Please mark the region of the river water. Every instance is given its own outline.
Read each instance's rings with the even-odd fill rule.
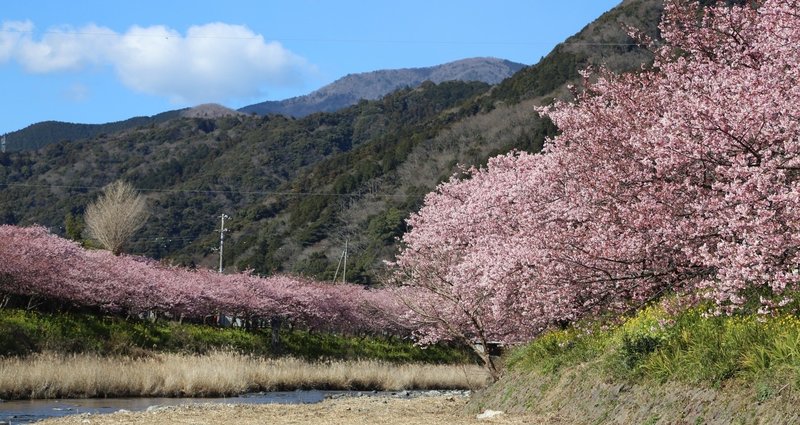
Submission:
[[[330,396],[347,392],[323,391],[305,391],[277,392],[258,393],[226,398],[129,398],[83,399],[35,400],[8,401],[0,402],[0,423],[6,422],[12,425],[25,424],[53,417],[89,413],[93,414],[110,413],[121,410],[134,411],[143,411],[153,406],[167,406],[183,404],[208,403],[230,403],[245,404],[284,403],[288,404],[307,403],[317,403]]]

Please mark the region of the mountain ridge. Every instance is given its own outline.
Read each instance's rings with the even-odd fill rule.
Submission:
[[[389,69],[347,75],[330,84],[308,94],[278,101],[268,101],[246,106],[237,110],[216,104],[203,104],[192,107],[168,111],[151,116],[140,116],[113,122],[98,124],[75,123],[49,120],[32,124],[22,129],[7,133],[7,151],[14,151],[39,149],[51,143],[68,140],[88,139],[104,134],[133,129],[143,126],[157,125],[178,117],[203,118],[218,118],[229,115],[254,113],[260,115],[270,113],[296,117],[301,117],[318,112],[333,112],[354,104],[362,99],[375,100],[403,87],[417,87],[425,81],[437,83],[448,81],[478,81],[490,84],[496,84],[526,66],[505,59],[489,58],[468,58],[428,67]]]
[[[463,59],[429,67],[388,69],[349,74],[323,87],[308,94],[278,101],[268,101],[242,107],[238,111],[263,115],[271,113],[281,114],[298,118],[317,112],[332,112],[354,104],[361,100],[376,100],[389,93],[403,87],[417,87],[425,81],[440,83],[446,81],[478,81],[490,84],[496,84],[509,77],[527,65],[502,59],[487,57]]]
[[[49,144],[61,141],[87,139],[103,134],[112,133],[143,126],[156,125],[178,117],[189,108],[167,111],[151,116],[137,116],[123,120],[99,124],[75,123],[51,120],[34,123],[19,130],[13,131],[6,134],[8,151],[34,150],[39,149]]]

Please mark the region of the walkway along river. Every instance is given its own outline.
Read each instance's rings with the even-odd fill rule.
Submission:
[[[26,400],[0,402],[0,424],[14,425],[31,423],[49,418],[81,414],[101,414],[117,412],[121,410],[134,412],[156,410],[169,406],[210,403],[253,404],[294,404],[317,403],[329,398],[369,396],[386,396],[402,398],[408,398],[427,395],[434,396],[445,395],[466,397],[470,391],[406,391],[384,392],[298,390],[296,391],[252,393],[235,397],[219,398],[110,398]]]
[[[89,413],[94,414],[112,413],[120,410],[135,411],[142,411],[156,409],[160,407],[185,404],[212,403],[258,404],[271,403],[317,403],[328,397],[343,392],[319,391],[305,391],[277,392],[248,394],[236,397],[220,398],[118,398],[96,399],[25,400],[0,402],[0,424],[5,422],[11,425],[24,424],[52,417]]]

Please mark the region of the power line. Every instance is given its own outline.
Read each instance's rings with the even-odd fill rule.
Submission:
[[[554,43],[549,41],[539,40],[496,40],[492,41],[482,40],[448,40],[394,39],[341,38],[305,37],[267,37],[262,35],[250,36],[230,36],[210,35],[206,36],[188,35],[180,35],[174,36],[162,34],[121,34],[112,32],[62,31],[48,30],[44,31],[0,29],[0,33],[25,34],[30,35],[38,33],[43,34],[71,36],[104,37],[148,38],[169,39],[195,39],[264,40],[284,42],[344,43],[361,44],[432,44],[455,45],[549,45]],[[639,43],[577,42],[565,41],[557,44],[563,44],[587,46],[639,46]]]
[[[387,198],[408,199],[415,195],[398,195],[375,193],[358,193],[312,192],[272,191],[255,191],[233,190],[208,190],[174,189],[142,188],[136,188],[140,192],[163,193],[181,193],[204,194],[212,195],[217,194],[261,195],[288,196],[319,196],[342,197],[354,197],[358,196]],[[104,186],[88,186],[66,185],[44,184],[16,183],[0,183],[0,187],[4,186],[10,188],[18,187],[25,188],[40,188],[59,189],[82,190],[100,190]]]
[[[132,237],[129,241],[144,242],[166,242],[193,241],[205,236],[208,236],[212,233],[203,233],[192,236],[184,236],[172,237],[168,236],[148,237],[143,236],[141,237]],[[213,232],[212,228],[209,232]]]

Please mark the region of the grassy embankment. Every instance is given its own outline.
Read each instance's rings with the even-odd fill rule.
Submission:
[[[308,388],[397,390],[402,389],[478,388],[486,385],[486,376],[467,351],[451,347],[437,346],[422,349],[408,341],[395,338],[347,336],[282,329],[280,349],[276,351],[271,347],[270,329],[251,331],[163,321],[154,323],[82,314],[47,314],[0,308],[0,395],[2,399],[23,398],[144,396],[204,396],[231,395],[249,391]]]
[[[530,344],[514,349],[505,356],[506,368],[504,377],[471,401],[471,409],[475,411],[487,408],[554,416],[574,424],[607,423],[685,423],[689,424],[732,423],[799,423],[800,413],[795,407],[800,400],[800,318],[788,311],[770,317],[748,314],[724,317],[705,314],[706,308],[696,308],[672,315],[660,307],[650,307],[617,325],[609,327],[590,325],[549,332]]]

